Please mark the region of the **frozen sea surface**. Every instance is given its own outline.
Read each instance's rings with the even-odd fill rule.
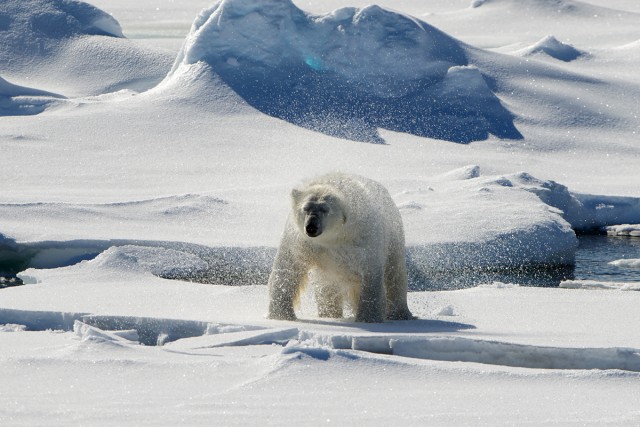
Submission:
[[[634,235],[640,223],[638,119],[640,44],[638,26],[640,9],[636,0],[452,0],[448,1],[380,0],[380,7],[366,7],[368,0],[223,0],[92,0],[102,11],[67,0],[0,0],[0,181],[0,266],[18,271],[27,285],[0,289],[0,425],[328,425],[639,425],[640,321],[637,240],[574,236],[609,225],[609,233]],[[458,290],[410,292],[408,300],[416,320],[367,325],[347,319],[318,319],[313,297],[305,294],[295,323],[265,320],[268,298],[265,280],[288,209],[290,188],[306,178],[335,170],[365,175],[386,184],[402,211],[414,283],[423,284],[444,264],[449,271],[441,283],[460,281]],[[558,288],[520,286],[507,267],[547,262],[563,265],[578,262]],[[317,104],[297,85],[292,99],[312,120],[289,114],[286,91],[279,91],[283,67],[288,68],[301,86],[310,82]],[[237,93],[254,83],[242,80],[244,74],[265,84],[260,99]],[[351,101],[367,102],[350,117],[344,107]],[[418,115],[428,110],[441,116],[431,124]],[[318,121],[318,114],[334,110],[333,123]],[[401,115],[384,108],[387,95]],[[491,276],[498,260],[503,277]],[[551,280],[539,271],[533,281]]]

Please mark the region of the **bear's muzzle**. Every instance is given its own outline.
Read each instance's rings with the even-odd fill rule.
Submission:
[[[315,237],[319,236],[322,232],[321,223],[320,218],[314,215],[307,216],[305,223],[305,231],[308,237]]]

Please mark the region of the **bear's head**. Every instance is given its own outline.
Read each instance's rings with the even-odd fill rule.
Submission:
[[[336,237],[342,227],[341,226],[346,223],[347,217],[340,196],[319,185],[300,190],[294,189],[291,194],[294,216],[298,229],[305,235],[310,238],[320,240],[326,240]]]

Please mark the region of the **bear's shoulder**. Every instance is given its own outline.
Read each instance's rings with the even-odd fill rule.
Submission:
[[[339,172],[334,172],[319,177],[308,183],[306,187],[323,186],[326,188],[331,188],[348,196],[355,194],[370,194],[373,196],[382,191],[386,192],[386,188],[374,180],[355,174],[350,174]]]

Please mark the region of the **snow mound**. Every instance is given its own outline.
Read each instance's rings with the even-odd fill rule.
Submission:
[[[88,262],[90,268],[103,269],[142,273],[149,273],[162,278],[231,286],[263,285],[267,282],[275,254],[275,249],[259,247],[250,248],[224,247],[211,248],[202,246],[167,242],[141,242],[132,244],[110,247]]]
[[[208,264],[196,255],[173,249],[158,247],[145,247],[129,245],[127,246],[113,247],[108,249],[89,262],[99,267],[128,272],[136,271],[141,272],[149,272],[157,276],[165,278],[171,278],[179,276],[196,276],[208,268]]]
[[[0,5],[0,36],[2,40],[0,44],[0,60],[4,63],[14,67],[16,63],[26,66],[39,57],[49,58],[68,41],[81,36],[102,36],[124,38],[119,24],[113,17],[93,6],[83,2],[72,0],[34,0],[26,2],[22,0],[4,0]]]
[[[480,167],[476,165],[468,165],[442,174],[434,178],[436,180],[450,181],[461,180],[466,180],[480,177]]]
[[[479,269],[493,267],[512,267],[526,265],[573,265],[577,240],[574,232],[559,207],[571,206],[574,200],[565,187],[550,181],[539,180],[525,173],[497,176],[482,176],[477,166],[468,166],[433,178],[429,183],[430,191],[417,192],[407,189],[395,197],[403,216],[407,238],[409,267],[414,273],[423,272],[426,281],[435,271],[466,269]]]
[[[473,0],[471,3],[471,8],[478,8],[492,10],[498,9],[517,12],[518,15],[523,14],[531,16],[532,14],[550,17],[555,15],[563,17],[575,17],[597,19],[606,16],[610,16],[617,17],[621,15],[620,11],[573,0]]]
[[[480,70],[468,64],[465,45],[418,19],[376,6],[339,9],[323,15],[311,15],[299,9],[289,0],[224,0],[202,11],[196,19],[167,80],[184,76],[180,69],[203,61],[248,103],[261,111],[304,127],[339,137],[381,143],[377,127],[463,143],[485,139],[491,134],[504,138],[522,138],[513,124],[513,118],[487,85]]]
[[[204,62],[198,62],[194,64],[184,64],[172,72],[156,86],[141,94],[140,99],[150,98],[153,102],[161,104],[178,104],[194,106],[199,110],[222,115],[231,115],[241,113],[249,115],[255,115],[257,110],[247,105],[246,101],[235,92]]]
[[[80,96],[93,95],[125,88],[144,89],[151,87],[160,81],[170,66],[170,55],[141,48],[124,38],[120,25],[111,15],[87,3],[73,0],[34,0],[26,2],[21,0],[4,0],[0,5],[0,62],[4,67],[3,73],[13,80],[35,82],[37,86],[69,96]]]
[[[5,325],[0,325],[0,332],[22,332],[26,330],[26,326],[22,325],[14,324],[3,324]]]
[[[100,35],[114,37],[124,37],[119,23],[111,16],[105,12],[87,3],[74,0],[31,0],[27,2],[20,0],[4,0],[0,8],[0,28],[7,32],[6,39],[18,43],[22,43],[21,47],[28,48],[32,47],[46,49],[46,43],[53,40],[81,35]],[[33,46],[37,41],[45,42],[45,45]],[[12,49],[18,47],[14,44],[6,47]]]
[[[516,54],[523,56],[530,56],[542,54],[545,54],[551,57],[565,62],[569,62],[586,55],[586,52],[580,50],[568,44],[562,43],[553,36],[549,35],[532,45],[516,52]]]

